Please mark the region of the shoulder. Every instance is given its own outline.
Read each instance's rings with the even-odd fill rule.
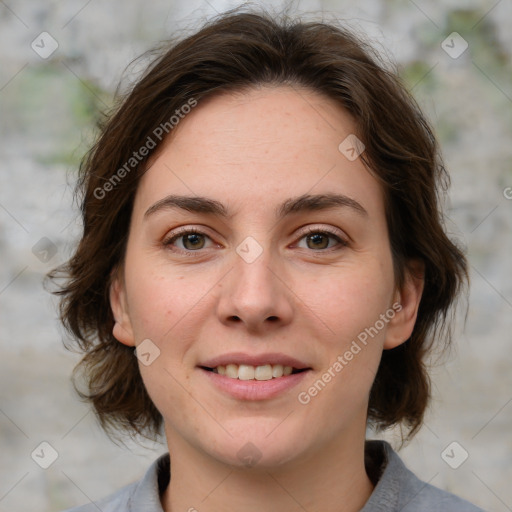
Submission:
[[[135,482],[106,497],[99,501],[93,502],[66,510],[62,512],[98,512],[99,509],[103,512],[112,512],[122,510],[129,510],[128,505],[139,483],[140,482]]]
[[[463,499],[420,480],[407,468],[398,455],[389,444],[383,441],[368,441],[367,446],[367,452],[373,452],[375,457],[380,451],[382,459],[382,472],[375,488],[369,500],[361,512],[399,511],[404,512],[484,512],[483,510]]]
[[[129,512],[163,512],[160,501],[160,494],[168,483],[170,476],[170,462],[169,453],[162,455],[156,460],[151,465],[142,479],[126,486],[112,494],[96,502],[91,502],[87,504],[63,511],[64,512],[98,512],[99,509],[103,512],[116,512],[120,511]]]

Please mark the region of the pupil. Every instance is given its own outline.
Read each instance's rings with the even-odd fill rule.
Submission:
[[[314,241],[312,242],[317,245],[318,245],[319,238],[327,238],[322,234],[313,234],[315,235],[310,235],[309,239]]]
[[[193,234],[188,234],[186,237],[186,242],[191,242],[192,246],[194,247],[196,246],[198,241],[199,241],[199,237],[202,235],[191,233]]]

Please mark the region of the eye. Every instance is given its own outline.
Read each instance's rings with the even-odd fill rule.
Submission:
[[[162,242],[163,246],[177,252],[189,254],[205,249],[205,239],[212,239],[201,231],[194,228],[188,228],[172,233]],[[329,230],[310,227],[302,234],[299,241],[306,239],[306,248],[316,251],[322,251],[334,248],[330,244],[330,240],[335,240],[339,246],[344,247],[348,246],[348,242],[339,234]],[[177,240],[181,240],[182,246],[176,245]]]
[[[205,238],[210,238],[205,233],[193,228],[187,228],[189,229],[180,230],[177,234],[176,232],[172,233],[170,237],[165,239],[162,243],[163,245],[179,252],[185,252],[189,251],[196,252],[197,250],[205,248]],[[180,239],[182,239],[183,246],[173,249],[176,241]]]
[[[329,241],[333,239],[337,241],[340,246],[344,247],[348,246],[348,242],[338,234],[331,231],[317,228],[313,227],[309,227],[300,239],[301,240],[306,239],[306,248],[316,250],[321,250],[330,249],[333,247],[329,245]]]

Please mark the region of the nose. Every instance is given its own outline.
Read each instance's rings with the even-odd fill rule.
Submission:
[[[235,324],[239,324],[252,333],[261,333],[284,326],[290,323],[293,315],[293,294],[276,257],[272,258],[270,250],[264,250],[254,261],[250,262],[238,254],[234,254],[234,266],[222,281],[222,288],[217,311],[218,317],[222,323],[231,327]]]

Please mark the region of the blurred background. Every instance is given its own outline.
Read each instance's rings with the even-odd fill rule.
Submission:
[[[71,198],[78,164],[93,137],[98,113],[112,105],[114,90],[122,77],[125,88],[136,78],[141,66],[124,69],[135,57],[176,33],[188,34],[216,13],[237,6],[240,2],[193,0],[182,1],[90,0],[0,0],[0,371],[0,512],[33,510],[52,512],[95,500],[142,476],[149,465],[167,447],[157,444],[116,446],[102,433],[88,407],[73,393],[69,375],[79,356],[63,348],[64,333],[57,319],[56,300],[43,289],[42,276],[69,256],[80,233],[78,211]],[[421,479],[462,496],[489,511],[512,511],[512,351],[510,345],[512,324],[512,0],[465,1],[359,0],[310,1],[287,3],[290,14],[299,14],[305,19],[344,19],[353,28],[369,35],[380,50],[398,66],[399,72],[435,127],[453,181],[446,207],[448,232],[468,251],[472,282],[465,327],[462,307],[453,351],[432,369],[434,400],[423,429],[400,453],[405,462]],[[253,2],[279,12],[284,2]],[[396,430],[384,435],[398,447]]]

